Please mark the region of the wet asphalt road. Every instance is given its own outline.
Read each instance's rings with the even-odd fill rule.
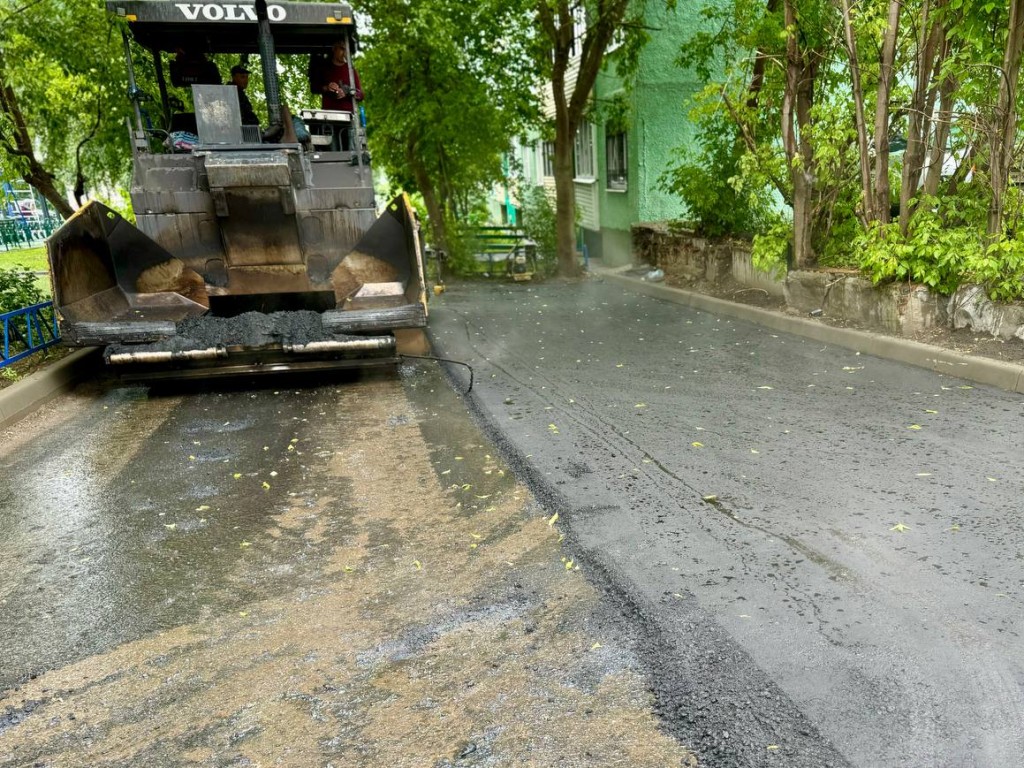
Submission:
[[[1019,765],[1024,749],[1024,531],[1020,517],[1024,495],[1024,399],[1016,395],[635,295],[593,279],[580,284],[455,286],[432,305],[431,324],[438,351],[476,367],[475,402],[512,462],[568,523],[571,538],[591,573],[643,629],[646,663],[667,727],[709,766],[1003,767]]]

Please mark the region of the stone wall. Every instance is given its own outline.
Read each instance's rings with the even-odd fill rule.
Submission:
[[[993,303],[978,286],[964,286],[952,297],[936,294],[924,286],[903,284],[874,285],[854,270],[796,270],[785,273],[769,274],[753,268],[749,243],[735,240],[713,241],[659,222],[633,225],[633,261],[662,268],[669,283],[715,292],[716,288],[734,288],[736,284],[765,292],[772,296],[784,299],[789,311],[825,317],[903,336],[913,336],[924,330],[941,327],[968,328],[1003,338],[1024,338],[1024,305]]]

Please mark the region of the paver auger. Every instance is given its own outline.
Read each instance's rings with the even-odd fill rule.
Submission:
[[[107,10],[127,20],[125,51],[134,119],[129,121],[133,166],[130,194],[136,226],[96,201],[78,211],[47,243],[55,302],[65,343],[76,346],[106,346],[106,362],[123,370],[191,375],[396,362],[397,337],[425,327],[427,295],[417,221],[405,197],[396,198],[377,219],[369,160],[354,99],[352,111],[302,110],[298,116],[310,135],[298,140],[292,116],[281,100],[276,52],[311,55],[311,72],[339,39],[355,50],[353,11],[345,5],[290,2],[181,3],[158,0],[108,1]],[[205,53],[258,54],[265,90],[269,126],[243,126],[236,86],[208,84],[211,65]],[[161,102],[148,105],[135,79],[129,35],[150,53]],[[190,87],[194,109],[175,113],[164,70],[164,53],[177,53],[170,65],[171,86]]]

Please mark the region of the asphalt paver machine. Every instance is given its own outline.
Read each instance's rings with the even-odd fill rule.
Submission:
[[[124,371],[197,375],[395,362],[402,337],[426,326],[427,296],[417,220],[406,198],[396,198],[377,217],[370,165],[356,111],[300,110],[298,126],[281,97],[277,53],[324,57],[339,40],[355,49],[355,25],[351,7],[337,4],[267,1],[219,3],[113,0],[106,9],[124,20],[128,86],[135,116],[129,122],[133,171],[130,193],[135,225],[101,203],[91,202],[76,213],[47,242],[54,296],[64,342],[74,346],[104,346],[107,363]],[[209,54],[258,55],[265,90],[268,126],[243,126],[237,87],[211,83]],[[144,49],[160,95],[147,110],[134,73],[142,69],[128,37]],[[166,70],[170,69],[171,86],[190,87],[193,109],[173,111]],[[353,133],[345,149],[329,135],[343,129]],[[301,142],[295,129],[310,131]]]

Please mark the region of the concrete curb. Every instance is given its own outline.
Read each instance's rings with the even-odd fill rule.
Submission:
[[[773,329],[887,359],[905,363],[1005,390],[1024,394],[1024,366],[966,355],[928,344],[852,329],[835,327],[809,319],[794,317],[685,290],[643,281],[624,275],[622,270],[597,269],[593,274],[635,292],[709,312],[741,319]]]
[[[80,380],[93,370],[100,360],[100,348],[79,349],[51,365],[0,391],[0,428],[4,428],[32,413],[51,399],[69,390]]]

